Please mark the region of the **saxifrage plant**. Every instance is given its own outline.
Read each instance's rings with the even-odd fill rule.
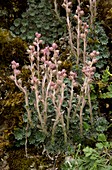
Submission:
[[[89,29],[88,24],[82,21],[80,26],[81,30],[79,32],[77,29],[77,34],[81,36],[77,37],[77,44],[76,51],[74,51],[75,48],[73,47],[70,27],[70,22],[67,22],[69,34],[71,51],[73,53],[75,53],[76,66],[80,64],[81,79],[79,79],[79,73],[71,71],[67,76],[66,69],[59,70],[59,66],[61,62],[59,58],[59,50],[57,50],[57,44],[53,43],[51,47],[47,46],[43,49],[41,49],[42,41],[40,38],[41,34],[36,33],[36,37],[34,41],[32,46],[29,46],[29,50],[27,50],[29,56],[30,64],[27,68],[30,70],[31,74],[30,78],[31,88],[23,87],[21,78],[17,78],[20,76],[20,69],[18,71],[19,63],[12,61],[12,68],[15,74],[10,77],[15,83],[18,88],[24,93],[25,99],[25,108],[27,113],[23,119],[26,124],[26,128],[19,129],[20,133],[16,137],[17,140],[25,139],[25,143],[26,157],[27,155],[27,146],[28,140],[32,135],[39,132],[39,136],[36,137],[37,142],[45,142],[45,138],[48,138],[51,134],[51,143],[55,143],[56,135],[63,134],[64,138],[64,142],[67,143],[71,126],[71,122],[77,120],[79,124],[80,130],[80,135],[83,136],[83,119],[85,111],[84,109],[89,105],[89,110],[90,120],[87,120],[92,128],[94,123],[93,120],[92,105],[91,101],[90,90],[94,75],[95,71],[95,66],[93,65],[97,63],[97,57],[100,53],[94,50],[91,52],[87,52],[87,37]],[[66,18],[69,19],[69,14],[71,3],[65,0],[63,5],[68,13]],[[82,49],[83,53],[83,59],[80,58],[80,53],[81,49],[80,42],[80,38],[84,44]],[[84,14],[79,5],[76,12],[77,16]],[[81,21],[81,18],[75,16],[77,22]],[[75,89],[79,89],[79,92],[75,92]],[[32,132],[33,129],[36,133]],[[59,132],[61,128],[61,133]]]
[[[97,62],[96,57],[99,53],[95,51],[90,53],[91,61],[86,61],[86,64],[84,64],[82,71],[84,75],[84,79],[82,84],[79,84],[76,79],[77,79],[77,74],[71,71],[67,77],[66,70],[59,70],[59,65],[62,63],[59,59],[59,50],[57,50],[57,46],[54,42],[51,47],[46,47],[41,50],[40,47],[42,40],[40,40],[40,34],[36,32],[36,37],[34,43],[33,41],[33,46],[29,46],[29,50],[27,50],[29,56],[30,64],[27,69],[30,69],[31,75],[30,77],[31,89],[28,89],[22,85],[22,81],[20,77],[18,80],[19,73],[20,75],[20,70],[18,70],[19,64],[12,60],[12,68],[15,74],[10,77],[15,83],[18,88],[24,93],[25,99],[25,107],[27,112],[27,116],[28,122],[27,120],[26,137],[26,143],[29,136],[28,130],[30,125],[31,128],[37,127],[40,132],[46,136],[48,135],[49,131],[51,131],[51,142],[54,143],[55,139],[56,128],[60,125],[62,129],[64,137],[64,142],[67,143],[67,134],[69,130],[70,122],[71,118],[75,119],[77,112],[77,103],[80,108],[81,107],[79,115],[80,125],[80,132],[83,136],[83,122],[82,117],[83,110],[85,106],[86,101],[85,97],[87,96],[89,101],[90,112],[90,116],[91,124],[93,124],[92,112],[91,105],[89,89],[95,69],[92,65]],[[81,85],[81,94],[77,96],[77,93],[74,93],[74,88]],[[36,113],[35,120],[36,124],[32,121],[32,117],[34,113]],[[30,96],[30,92],[34,97],[31,105]],[[65,103],[66,98],[65,97],[66,91],[70,97],[67,97],[67,101]],[[75,111],[72,110],[75,105]],[[75,99],[76,103],[72,104]],[[51,114],[50,109],[53,109]],[[33,109],[31,108],[33,103]],[[77,102],[75,98],[79,101]],[[64,108],[64,103],[66,104]]]

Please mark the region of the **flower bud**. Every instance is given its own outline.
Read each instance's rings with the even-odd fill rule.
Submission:
[[[96,52],[97,57],[100,53],[98,52]]]
[[[96,56],[96,50],[93,50],[93,52]]]
[[[35,42],[33,42],[33,45],[37,46],[37,43]]]
[[[38,80],[37,77],[33,77],[32,81],[33,79],[33,83],[37,83]]]
[[[17,67],[15,68],[19,67],[19,63],[18,63],[13,64]]]
[[[12,69],[16,69],[16,65],[12,65]]]
[[[94,58],[93,57],[92,61],[94,64],[97,63],[98,59]]]
[[[88,33],[88,29],[85,29],[84,33],[85,32],[87,35]]]
[[[67,3],[69,7],[70,6],[72,5],[72,2],[69,2]]]
[[[52,73],[55,74],[56,72],[56,70],[53,70]]]
[[[90,54],[91,59],[92,58],[96,56],[95,55],[92,51]]]
[[[53,49],[56,49],[58,47],[56,43],[53,43],[52,45]]]
[[[56,84],[52,81],[50,84],[50,86],[54,86]]]
[[[14,69],[14,74],[18,76],[21,72],[19,71],[21,70]]]
[[[38,38],[42,37],[40,36],[42,35],[37,32],[35,34],[35,36]]]
[[[77,10],[80,11],[81,10],[80,6],[77,6]]]
[[[61,80],[57,80],[57,84],[60,85],[64,82]]]
[[[70,10],[72,9],[68,8],[66,9],[67,13],[70,13],[72,11]]]
[[[54,50],[53,47],[49,47],[49,50],[52,51]]]
[[[59,60],[57,63],[58,63],[59,65],[63,62]]]
[[[49,65],[49,61],[47,59],[44,63],[48,65]]]
[[[45,62],[45,58],[44,55],[41,59],[42,62]]]
[[[78,19],[78,16],[76,15],[74,15],[74,19]]]
[[[30,45],[29,48],[29,49],[34,50],[34,46]]]
[[[35,87],[33,86],[31,86],[31,90],[34,91],[35,89]]]
[[[73,77],[73,76],[70,75],[69,78],[71,80],[75,79]]]
[[[81,26],[82,22],[80,19],[78,22]]]
[[[63,83],[62,86],[64,89],[66,87],[65,83]]]
[[[14,60],[10,63],[13,65],[16,65],[16,62]]]
[[[34,60],[34,57],[32,56],[31,55],[30,59],[33,63]]]
[[[93,72],[90,73],[92,77],[94,74],[94,72]]]
[[[74,82],[73,85],[75,87],[79,86],[78,85],[77,82]]]
[[[35,83],[34,82],[31,78],[31,84]]]
[[[11,74],[10,79],[14,81],[15,79],[16,78],[12,75]]]
[[[93,5],[95,5],[96,1],[97,0],[93,0]]]
[[[56,67],[56,65],[55,64],[51,64],[48,66],[52,69],[55,69]]]
[[[85,38],[85,34],[81,33],[80,36],[83,40]]]
[[[88,61],[87,64],[90,65],[93,63],[90,61]]]
[[[39,40],[39,44],[42,44],[43,42],[43,40]]]
[[[84,11],[82,9],[80,12],[81,17],[82,16],[84,15]]]
[[[22,80],[20,79],[18,79],[18,84],[22,85]]]
[[[31,50],[27,49],[27,53],[30,54],[31,54]]]

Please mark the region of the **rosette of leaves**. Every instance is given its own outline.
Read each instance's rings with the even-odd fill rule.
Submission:
[[[22,14],[21,18],[17,18],[14,22],[12,26],[10,28],[13,33],[20,36],[23,40],[27,40],[29,42],[33,40],[35,35],[35,32],[38,32],[42,34],[43,40],[45,42],[50,44],[56,39],[59,37],[61,37],[66,30],[66,20],[65,22],[62,18],[60,23],[58,19],[57,20],[54,14],[55,13],[52,8],[52,6],[49,1],[43,0],[42,0],[39,2],[35,0],[28,0],[29,7],[26,12],[22,13]]]

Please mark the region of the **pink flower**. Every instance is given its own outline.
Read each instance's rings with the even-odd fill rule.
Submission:
[[[81,17],[82,16],[84,15],[84,11],[82,9],[80,12]]]
[[[64,82],[61,80],[57,80],[57,84],[60,85]]]
[[[48,66],[52,69],[55,69],[56,67],[56,65],[55,64],[51,64]]]
[[[40,51],[45,55],[49,55],[50,53],[49,47],[46,47]]]
[[[37,32],[35,34],[35,36],[38,38],[42,37],[40,36],[42,35]]]
[[[54,50],[53,47],[49,47],[49,50],[52,51]]]
[[[38,80],[37,77],[34,76],[32,80],[33,80],[33,83],[37,83]]]
[[[21,73],[20,70],[14,69],[14,74],[17,76]]]
[[[94,58],[93,59],[92,61],[94,64],[97,63],[98,59]]]
[[[50,84],[50,86],[55,86],[55,83],[52,81]]]
[[[13,65],[16,65],[16,62],[14,60],[10,63]]]
[[[34,46],[30,45],[29,48],[30,50],[34,50],[36,48]]]
[[[45,62],[45,58],[44,55],[41,59],[42,62]]]
[[[33,45],[37,46],[39,44],[37,42],[33,42]]]
[[[10,79],[14,81],[15,79],[16,78],[12,75],[11,74]]]
[[[77,76],[78,75],[74,72],[70,71],[70,76],[73,76],[75,79]]]
[[[58,47],[56,43],[53,43],[52,45],[53,49],[56,49]]]
[[[12,65],[12,69],[16,69],[16,65]]]
[[[35,60],[33,56],[31,56],[30,59],[32,62]]]

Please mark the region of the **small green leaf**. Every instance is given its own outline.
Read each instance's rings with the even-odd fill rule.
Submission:
[[[15,134],[15,139],[20,140],[22,140],[24,137],[24,133],[23,129],[19,129],[15,130],[14,136]]]
[[[84,128],[87,132],[90,128],[90,125],[86,122],[83,122]]]
[[[98,149],[102,149],[103,148],[103,144],[101,143],[97,143],[96,146]]]
[[[24,33],[26,32],[26,27],[21,27],[20,30],[23,34]]]
[[[19,18],[14,21],[14,24],[17,28],[20,24],[20,19]]]
[[[98,142],[99,141],[103,142],[106,141],[106,136],[103,134],[99,134],[98,138]]]

